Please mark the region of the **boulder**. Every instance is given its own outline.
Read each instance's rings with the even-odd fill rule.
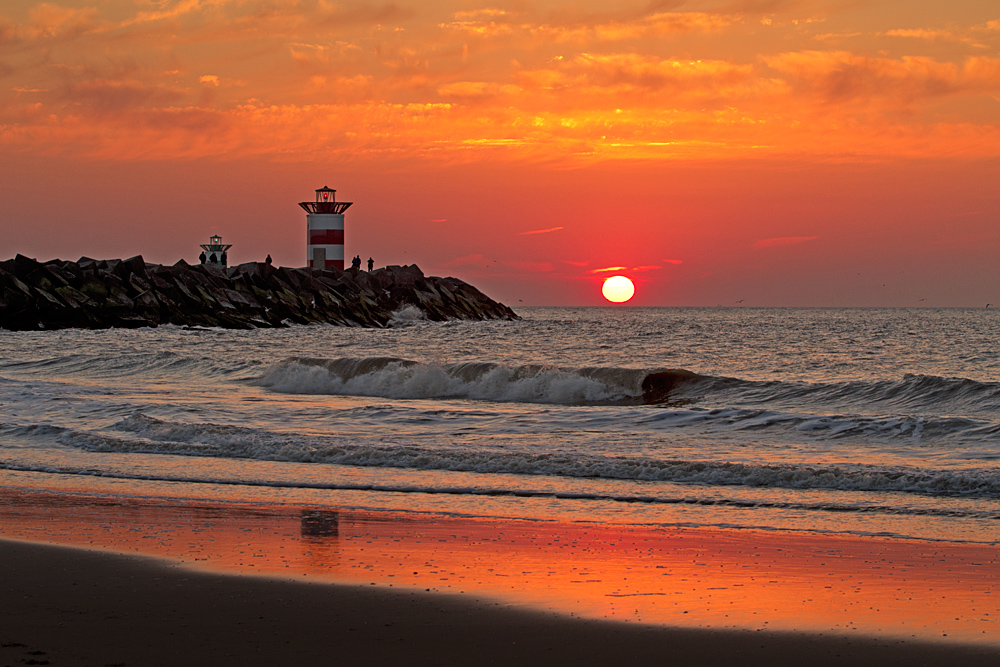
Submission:
[[[410,306],[418,307],[429,320],[464,319],[518,319],[512,310],[459,279],[428,277],[415,265],[388,267],[374,271],[274,267],[268,264],[252,262],[226,268],[202,264],[188,265],[183,259],[171,266],[146,263],[140,254],[127,259],[98,260],[83,256],[77,262],[54,260],[42,263],[19,254],[10,260],[0,261],[0,329],[25,330],[70,328],[153,327],[163,324],[236,328],[284,327],[289,323],[328,323],[346,326],[385,327],[393,321],[393,313]]]

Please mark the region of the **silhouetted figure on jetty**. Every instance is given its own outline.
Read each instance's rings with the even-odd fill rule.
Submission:
[[[204,251],[200,253],[199,258],[200,264],[205,264],[207,260],[207,257],[205,252]]]
[[[368,268],[368,272],[374,271],[373,270],[374,262],[372,258],[370,257],[367,262]]]

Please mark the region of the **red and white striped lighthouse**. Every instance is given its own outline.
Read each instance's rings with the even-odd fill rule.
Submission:
[[[335,202],[335,190],[325,187],[316,190],[316,202],[300,202],[299,206],[307,211],[307,267],[322,269],[331,268],[344,269],[344,211],[354,202]]]

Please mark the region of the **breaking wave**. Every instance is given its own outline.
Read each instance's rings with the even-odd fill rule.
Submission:
[[[295,357],[288,359],[268,369],[255,383],[276,391],[286,393],[339,394],[393,398],[449,398],[572,405],[621,404],[667,401],[670,393],[668,386],[699,379],[695,374],[684,371],[650,371],[622,368],[600,368],[562,369],[547,365],[510,366],[491,362],[468,362],[445,365],[420,363],[412,360],[388,357],[321,359]],[[656,388],[651,385],[650,376],[661,378]]]
[[[508,365],[491,362],[468,362],[452,364],[434,364],[393,357],[344,358],[331,359],[292,357],[270,367],[253,382],[280,393],[338,394],[403,399],[439,399],[444,398],[577,405],[655,404],[670,406],[698,404],[776,409],[786,406],[818,408],[858,409],[870,415],[873,411],[962,416],[993,415],[1000,411],[1000,383],[909,374],[898,380],[856,381],[824,383],[793,381],[753,381],[699,374],[683,369],[642,369],[607,367],[561,368],[549,365]]]

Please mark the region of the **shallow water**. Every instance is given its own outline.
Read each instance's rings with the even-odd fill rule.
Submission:
[[[398,329],[368,330],[323,326],[251,331],[187,330],[0,332],[0,459],[7,485],[186,498],[245,499],[313,505],[656,525],[716,526],[901,536],[996,543],[1000,540],[1000,360],[995,337],[1000,316],[993,310],[949,309],[524,309],[522,322],[400,322]],[[675,368],[692,372],[660,393],[644,392],[643,380]]]

